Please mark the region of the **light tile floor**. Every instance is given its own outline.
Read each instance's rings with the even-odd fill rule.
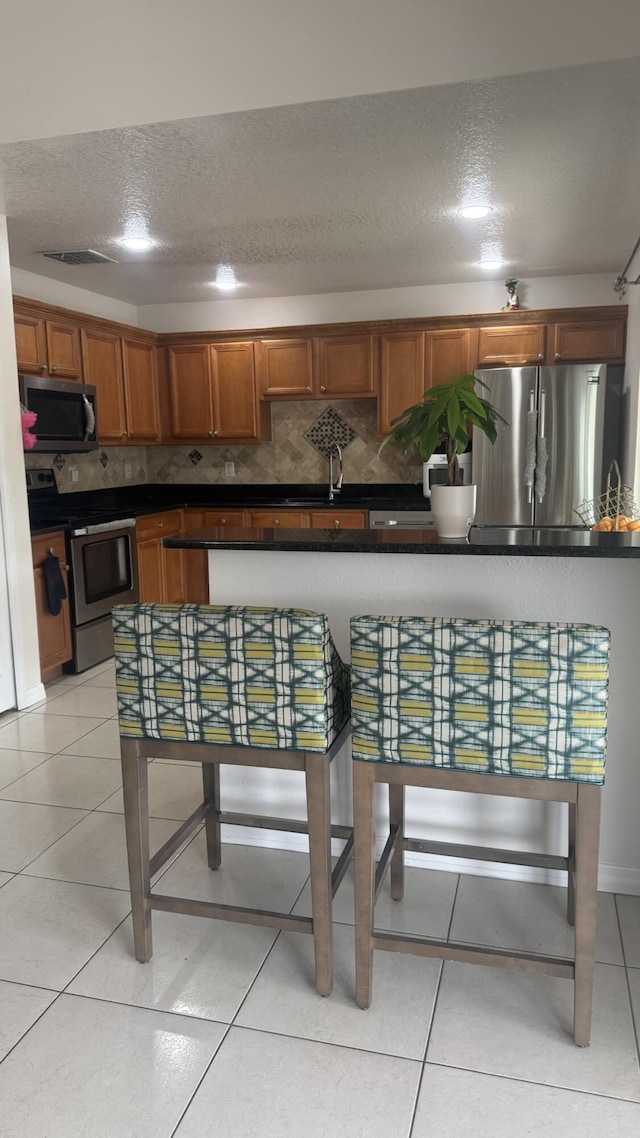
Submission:
[[[347,876],[335,905],[335,990],[329,1001],[314,994],[311,938],[163,913],[154,914],[154,956],[147,966],[136,963],[132,951],[112,668],[110,664],[48,686],[46,700],[30,711],[0,717],[0,1137],[23,1138],[204,1138],[221,1135],[255,1138],[407,1138],[636,1138],[640,1132],[640,1077],[637,1032],[640,1022],[640,897],[600,895],[593,1041],[589,1050],[576,1049],[571,1040],[572,986],[566,981],[381,953],[375,954],[373,1007],[361,1013],[353,1002],[352,881]],[[558,955],[571,951],[562,889],[409,869],[405,901],[398,906],[383,893],[376,912],[379,927]],[[198,833],[163,874],[163,889],[226,902],[309,911],[307,858],[297,853],[227,845],[221,873],[208,871],[202,835]],[[153,842],[160,845],[199,800],[199,769],[154,762],[149,776]]]

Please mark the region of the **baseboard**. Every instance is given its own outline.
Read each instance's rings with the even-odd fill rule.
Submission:
[[[548,870],[525,866],[514,866],[500,863],[475,861],[444,856],[407,853],[405,865],[471,875],[562,886],[566,886],[566,876],[561,870]],[[296,852],[308,852],[307,840],[304,835],[253,828],[222,825],[222,840],[230,844],[254,845],[265,848],[275,848]],[[598,889],[603,892],[640,896],[640,870],[633,867],[599,865]],[[337,856],[343,847],[343,841],[333,840],[333,851]]]
[[[19,694],[18,699],[18,709],[23,710],[45,699],[45,687],[43,683],[39,683]]]

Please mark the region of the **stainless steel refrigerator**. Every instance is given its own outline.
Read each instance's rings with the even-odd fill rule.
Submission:
[[[613,458],[619,459],[623,367],[603,364],[581,364],[572,366],[500,368],[475,372],[489,390],[478,389],[500,412],[510,425],[499,425],[496,442],[492,445],[482,432],[474,428],[472,451],[472,478],[477,487],[476,526],[581,526],[573,508],[603,492],[609,465]]]

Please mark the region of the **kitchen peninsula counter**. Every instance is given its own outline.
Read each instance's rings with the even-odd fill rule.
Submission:
[[[462,556],[640,558],[640,533],[595,533],[582,529],[561,530],[548,528],[516,529],[473,527],[468,539],[447,540],[440,538],[434,530],[403,530],[400,526],[382,530],[323,530],[267,528],[239,528],[225,526],[204,528],[165,539],[164,544],[167,548],[273,551],[290,552],[394,554]]]
[[[640,534],[601,534],[583,530],[520,530],[472,529],[469,541],[444,542],[431,530],[336,530],[234,529],[224,527],[199,530],[165,539],[166,547],[208,552],[210,601],[215,604],[296,607],[327,613],[334,641],[344,660],[349,660],[349,620],[357,614],[406,615],[588,623],[605,626],[612,631],[607,779],[603,802],[600,889],[640,894],[640,830],[637,819],[640,785],[637,679],[640,666],[640,571],[633,562],[640,557]],[[516,847],[524,834],[525,849],[561,853],[566,839],[566,812],[556,805],[504,798],[498,802],[450,792],[407,791],[407,828],[417,836],[471,844]],[[275,815],[304,812],[304,786],[288,786],[283,799],[280,784],[265,778],[259,789],[264,808]],[[347,752],[333,762],[335,822],[349,823],[351,774]],[[525,869],[502,870],[494,864],[475,868],[486,874],[503,873],[566,885],[565,874]],[[460,866],[431,859],[433,866],[458,870]],[[265,835],[255,834],[253,840],[263,843]]]

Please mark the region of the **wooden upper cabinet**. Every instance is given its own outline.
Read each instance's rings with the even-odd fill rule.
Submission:
[[[14,320],[18,366],[19,372],[47,375],[62,380],[68,379],[77,380],[82,378],[80,339],[79,326],[71,321],[42,319],[27,312],[23,312],[18,309],[14,313]]]
[[[157,441],[160,437],[160,422],[156,365],[156,350],[153,344],[126,337],[122,341],[122,352],[124,391],[128,439],[135,441]]]
[[[14,315],[14,319],[18,372],[27,374],[46,373],[48,369],[45,324],[44,320],[16,311]]]
[[[286,339],[282,340],[264,340],[256,343],[256,373],[261,397],[295,399],[310,398],[313,394],[313,356],[311,339]]]
[[[381,358],[380,393],[378,402],[379,416],[379,432],[382,436],[388,432],[391,422],[408,407],[417,402],[424,389],[425,361],[425,332],[400,332],[380,335]]]
[[[213,417],[211,379],[211,358],[209,344],[179,345],[168,348],[168,358],[171,405],[172,434],[174,438],[195,439],[213,437]]]
[[[96,387],[98,412],[98,438],[100,443],[121,443],[126,441],[127,429],[125,410],[121,342],[119,336],[102,330],[89,330],[81,329],[81,344],[83,368],[85,382]]]
[[[317,338],[315,342],[316,364],[316,394],[329,399],[333,396],[348,397],[370,397],[375,394],[374,369],[373,336],[367,335],[338,335]]]
[[[545,355],[545,325],[516,325],[479,328],[478,366],[512,366],[543,363]]]
[[[575,361],[610,362],[623,362],[625,350],[625,321],[613,319],[589,322],[557,323],[554,327],[554,336],[553,353],[555,362]]]
[[[224,439],[258,439],[258,415],[253,343],[211,344],[211,372],[214,430],[214,437]]]
[[[82,379],[81,363],[80,331],[78,326],[64,321],[47,321],[45,323],[49,374],[55,378],[66,379]]]
[[[475,365],[474,353],[475,335],[472,329],[446,329],[425,333],[425,388],[445,382],[460,375],[473,372]]]

